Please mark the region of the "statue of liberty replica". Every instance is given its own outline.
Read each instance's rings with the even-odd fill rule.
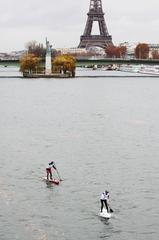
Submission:
[[[49,42],[46,37],[46,50],[45,65],[45,74],[48,75],[52,73],[52,68],[51,59],[52,45],[51,46]]]

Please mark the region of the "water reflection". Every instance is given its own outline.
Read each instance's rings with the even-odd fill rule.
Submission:
[[[99,238],[101,239],[105,239],[109,238],[113,235],[113,231],[114,229],[112,223],[111,224],[110,219],[108,220],[109,219],[100,218],[100,220],[104,225],[102,229],[99,234]]]

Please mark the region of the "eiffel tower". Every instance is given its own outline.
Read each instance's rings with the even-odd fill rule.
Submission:
[[[84,33],[80,38],[80,43],[78,47],[81,48],[87,48],[93,46],[104,48],[109,45],[113,45],[112,41],[112,37],[113,36],[109,35],[104,17],[104,13],[102,7],[102,0],[90,0],[90,4],[89,11],[87,14],[88,15],[86,24],[85,28]],[[91,35],[93,24],[94,21],[97,21],[99,25],[99,29],[100,35]]]

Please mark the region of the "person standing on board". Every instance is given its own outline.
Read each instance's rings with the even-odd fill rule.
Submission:
[[[47,180],[49,180],[49,176],[51,180],[52,178],[52,168],[56,170],[56,167],[54,161],[52,161],[49,163],[48,164],[46,168],[47,178]]]
[[[109,193],[106,189],[101,195],[100,199],[101,203],[101,213],[103,211],[104,203],[105,205],[105,206],[107,210],[108,213],[108,205],[109,197]]]

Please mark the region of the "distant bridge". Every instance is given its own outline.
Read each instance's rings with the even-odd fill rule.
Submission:
[[[76,65],[79,66],[83,66],[100,65],[107,65],[116,64],[120,65],[122,64],[139,65],[141,64],[146,65],[159,65],[159,59],[155,60],[157,59],[130,59],[114,58],[105,58],[101,59],[77,59],[77,61]]]
[[[10,59],[4,60],[0,59],[0,66],[5,66],[3,67],[12,66],[19,66],[19,60],[14,60]]]
[[[141,64],[146,65],[159,65],[159,59],[131,59],[113,58],[107,58],[99,59],[101,58],[95,59],[87,59],[83,58],[85,59],[77,59],[76,64],[76,66],[85,66],[102,65],[118,64],[119,65],[124,64],[137,65]],[[19,66],[19,60],[11,60],[7,59],[9,60],[0,60],[0,66],[6,66],[4,67],[11,66]]]

